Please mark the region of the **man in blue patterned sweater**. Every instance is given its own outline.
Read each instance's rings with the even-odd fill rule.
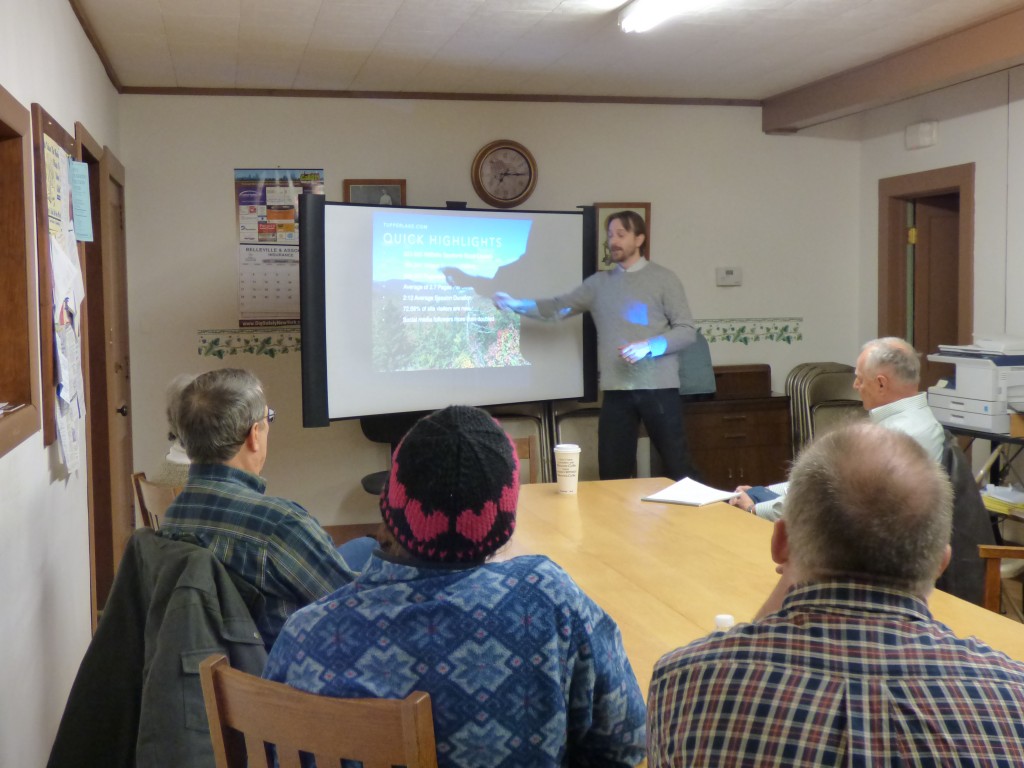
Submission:
[[[307,691],[335,697],[400,697],[423,690],[431,696],[439,765],[484,768],[577,765],[634,766],[644,757],[645,711],[641,690],[624,652],[617,626],[556,564],[541,556],[522,556],[502,562],[485,562],[511,537],[515,524],[519,482],[518,461],[509,438],[488,414],[472,407],[452,406],[418,421],[397,449],[379,507],[390,537],[355,581],[291,616],[272,650],[264,676]]]
[[[952,494],[946,473],[910,435],[863,422],[828,433],[803,452],[792,471],[784,518],[776,522],[771,551],[782,577],[756,620],[696,641],[663,657],[655,666],[649,694],[649,763],[652,768],[675,766],[784,766],[792,768],[827,766],[993,766],[1019,768],[1024,761],[1024,666],[974,638],[961,639],[931,616],[926,601],[949,558]]]

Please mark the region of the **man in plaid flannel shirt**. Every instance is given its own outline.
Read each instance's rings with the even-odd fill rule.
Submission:
[[[958,765],[1021,766],[1024,762],[1024,666],[974,638],[961,639],[931,616],[926,600],[950,556],[952,491],[943,471],[911,437],[863,422],[825,435],[802,454],[792,471],[785,518],[775,523],[771,552],[782,577],[755,621],[696,641],[663,657],[655,666],[648,699],[648,752],[650,768],[665,766],[921,766]]]
[[[255,618],[266,648],[270,648],[291,613],[353,580],[355,571],[317,520],[296,502],[265,495],[266,481],[259,475],[266,461],[270,426],[275,414],[267,404],[260,381],[252,373],[239,369],[219,369],[200,375],[184,389],[177,403],[176,424],[191,462],[188,482],[161,519],[161,534],[174,537],[193,536],[205,547],[211,550],[227,568],[258,589],[264,598],[264,610]]]

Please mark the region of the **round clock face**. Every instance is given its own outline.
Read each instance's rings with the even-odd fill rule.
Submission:
[[[509,140],[497,140],[483,147],[477,154],[472,166],[471,176],[475,191],[486,202],[496,207],[507,208],[519,205],[529,197],[535,186],[537,178],[536,163],[531,153],[522,144]]]

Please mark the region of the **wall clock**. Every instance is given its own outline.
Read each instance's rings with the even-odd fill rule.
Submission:
[[[520,205],[533,193],[537,179],[537,167],[535,159],[528,149],[521,144],[511,140],[502,139],[491,142],[480,149],[474,159],[471,170],[471,179],[474,188],[479,197],[487,203],[497,208],[510,208]]]

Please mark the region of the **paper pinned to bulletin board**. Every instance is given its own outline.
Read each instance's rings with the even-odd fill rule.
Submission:
[[[324,173],[322,169],[235,169],[235,190],[239,248],[238,268],[239,327],[294,325],[299,321],[299,266],[298,195],[304,192],[324,194]]]
[[[80,307],[85,298],[84,283],[78,259],[71,193],[71,157],[60,145],[45,134],[43,138],[49,242],[50,270],[56,365],[56,425],[63,463],[69,472],[79,470],[81,463],[81,443],[84,436],[83,423],[85,408],[80,339]]]

